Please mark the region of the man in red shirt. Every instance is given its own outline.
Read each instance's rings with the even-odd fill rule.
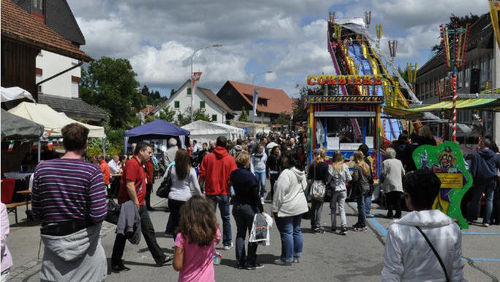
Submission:
[[[217,146],[212,153],[205,156],[202,161],[199,173],[200,177],[200,186],[204,181],[205,185],[205,192],[207,199],[212,199],[213,208],[215,213],[218,203],[223,223],[223,241],[224,249],[227,250],[233,246],[231,234],[230,213],[230,201],[229,203],[230,188],[229,181],[231,172],[237,169],[237,166],[234,158],[226,150],[227,139],[223,136],[219,136],[217,139]]]
[[[144,168],[144,164],[149,161],[152,155],[152,149],[150,145],[141,141],[136,146],[133,157],[126,163],[122,178],[120,189],[117,201],[121,204],[130,200],[133,201],[139,211],[141,224],[141,231],[157,265],[160,266],[172,260],[172,257],[165,254],[159,246],[156,240],[154,228],[145,205],[146,183],[146,173]],[[129,270],[129,268],[124,266],[122,258],[125,245],[127,238],[122,234],[117,234],[113,248],[111,263],[112,270],[118,272],[124,270]]]

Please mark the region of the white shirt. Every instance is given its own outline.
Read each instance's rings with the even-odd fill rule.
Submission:
[[[108,165],[110,169],[111,174],[118,174],[122,171],[121,170],[117,163],[112,159],[112,160],[108,162]]]
[[[420,226],[440,256],[447,270],[448,276],[451,281],[466,281],[463,276],[463,271],[464,263],[461,259],[461,246],[462,236],[459,226],[449,217],[438,210],[425,210],[423,211],[414,211],[395,221],[388,229],[384,258],[384,267],[382,271],[382,281],[445,281],[445,276],[442,268],[437,258],[423,236],[415,226]]]
[[[202,195],[200,188],[197,178],[196,172],[194,168],[190,168],[190,172],[183,181],[178,179],[176,174],[175,165],[173,165],[171,169],[172,184],[170,193],[169,194],[169,199],[180,201],[188,201],[193,194],[198,195]],[[169,169],[167,169],[165,173],[164,177],[166,177]],[[191,191],[191,184],[193,185],[194,191]]]

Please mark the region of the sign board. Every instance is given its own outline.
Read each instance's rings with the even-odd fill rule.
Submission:
[[[383,103],[383,96],[361,96],[357,95],[343,96],[325,96],[311,95],[307,97],[308,104],[313,104],[337,103],[353,104],[360,103],[380,104]]]
[[[461,228],[465,229],[469,228],[467,222],[463,216],[461,210],[461,202],[463,197],[472,185],[472,176],[466,168],[462,153],[458,144],[451,142],[445,142],[437,146],[423,145],[416,148],[412,156],[417,168],[431,170],[440,178],[442,184],[438,195],[435,200],[433,207],[435,209],[439,209],[444,213],[456,220]]]
[[[382,85],[382,76],[378,75],[373,76],[369,75],[326,75],[322,74],[317,76],[313,75],[309,75],[307,78],[307,84],[312,86],[313,85],[326,85],[324,84],[331,85]]]
[[[328,137],[327,140],[327,150],[340,150],[339,143],[340,145],[340,138],[338,137]]]

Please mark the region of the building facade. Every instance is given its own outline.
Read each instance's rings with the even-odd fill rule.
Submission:
[[[469,41],[468,43],[465,66],[459,69],[457,73],[457,94],[475,94],[484,90],[493,89],[498,87],[497,68],[499,67],[498,54],[498,48],[494,38],[494,34],[489,14],[484,14],[475,22],[471,24]],[[423,65],[417,72],[417,76],[415,92],[416,96],[425,104],[433,104],[442,101],[448,101],[452,100],[452,89],[451,84],[452,70],[446,66],[444,55],[440,52]],[[458,126],[457,136],[464,138],[473,136],[477,136],[480,131],[483,136],[492,136],[496,135],[494,129],[497,117],[493,111],[482,111],[467,109],[457,109],[457,122],[474,130],[471,132],[463,132]],[[438,136],[447,136],[449,129],[439,124],[433,123],[431,126],[434,134]],[[451,111],[437,113],[441,118],[450,119]],[[482,124],[482,128],[477,127]]]
[[[268,88],[250,84],[242,83],[234,81],[227,81],[216,95],[224,101],[235,114],[235,120],[239,120],[243,107],[249,114],[249,121],[252,121],[253,112],[253,94],[256,89],[259,91],[257,103],[257,115],[255,118],[255,122],[269,124],[283,112],[291,115],[293,111],[293,100],[281,89]]]
[[[233,111],[219,98],[209,89],[201,87],[195,87],[195,91],[192,90],[190,78],[181,87],[171,95],[167,101],[157,107],[153,112],[157,116],[159,116],[160,112],[168,106],[170,110],[176,111],[176,119],[178,114],[182,114],[185,118],[191,116],[191,104],[193,98],[194,112],[200,110],[210,117],[212,122],[224,123],[233,116]]]

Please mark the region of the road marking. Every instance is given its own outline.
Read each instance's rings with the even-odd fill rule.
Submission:
[[[377,218],[369,218],[368,221],[372,223],[372,224],[384,238],[385,237],[387,236],[387,230],[375,219]]]
[[[500,235],[500,232],[463,232],[462,230],[462,234],[467,235]]]
[[[462,257],[462,260],[468,260],[477,261],[494,262],[500,262],[500,259],[488,258],[483,258],[473,257],[469,258],[465,257]]]

